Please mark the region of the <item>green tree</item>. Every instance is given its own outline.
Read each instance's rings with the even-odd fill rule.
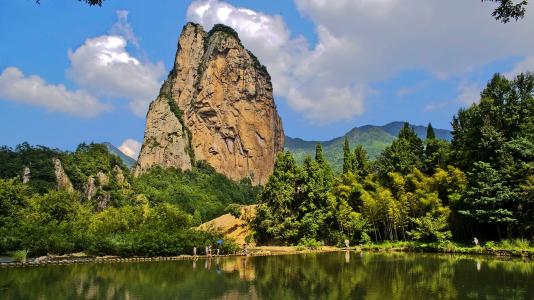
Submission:
[[[378,158],[375,165],[379,174],[382,179],[386,179],[389,172],[398,172],[402,174],[407,174],[414,168],[421,169],[423,162],[423,152],[424,150],[423,143],[411,126],[406,122],[398,135],[398,137],[391,145],[387,147]]]
[[[428,213],[424,216],[414,219],[415,228],[407,233],[408,235],[415,240],[429,242],[434,242],[447,240],[451,238],[452,234],[450,230],[448,230],[448,224],[447,220],[448,216],[448,212],[443,212],[435,214]]]
[[[285,152],[278,154],[275,164],[273,174],[269,179],[263,191],[260,196],[260,204],[257,209],[257,216],[253,224],[258,242],[263,243],[274,243],[281,244],[298,242],[298,235],[299,225],[297,222],[298,213],[299,209],[298,204],[294,201],[296,192],[297,180],[300,176],[300,169],[297,165],[290,152]]]
[[[486,87],[482,92],[480,103],[459,111],[458,115],[453,118],[452,160],[460,168],[474,174],[480,171],[486,173],[486,178],[478,177],[481,181],[470,180],[465,198],[478,205],[485,203],[496,203],[495,216],[491,216],[490,208],[482,209],[479,218],[472,209],[470,215],[474,215],[477,222],[484,224],[500,224],[498,228],[505,227],[511,232],[518,234],[529,232],[533,235],[532,228],[521,214],[532,207],[532,203],[524,195],[524,187],[529,187],[529,178],[533,175],[534,143],[534,75],[528,73],[519,75],[511,80],[497,74],[489,81]]]
[[[362,145],[357,145],[354,151],[352,168],[353,172],[362,178],[366,177],[369,173],[370,164],[368,156],[366,151],[363,147]]]
[[[482,224],[495,226],[499,238],[501,238],[501,228],[517,223],[517,219],[514,214],[514,196],[509,187],[505,184],[498,171],[492,168],[490,164],[483,162],[476,162],[471,172],[468,172],[469,183],[464,195],[461,200],[461,208],[460,213],[470,217]]]
[[[426,140],[428,140],[435,139],[436,137],[434,130],[431,123],[429,123],[427,127]]]
[[[526,7],[528,4],[528,0],[520,0],[517,4],[512,0],[482,0],[482,2],[486,1],[487,2],[497,2],[499,6],[493,11],[492,15],[496,20],[500,20],[503,23],[508,23],[512,19],[517,20],[524,17],[526,11]]]
[[[350,148],[349,142],[346,136],[344,140],[343,151],[343,168],[342,170],[343,174],[347,173],[353,169],[353,157]]]
[[[434,139],[425,139],[425,146],[424,165],[423,169],[426,174],[430,175],[434,173],[437,168],[446,168],[449,161],[450,155],[450,143],[444,140]]]

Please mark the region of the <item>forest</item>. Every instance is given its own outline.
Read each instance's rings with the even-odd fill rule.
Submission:
[[[308,156],[301,166],[297,164],[291,154],[286,152],[278,156],[273,174],[260,196],[260,204],[254,224],[256,240],[263,244],[294,245],[342,245],[345,240],[364,244],[391,241],[447,242],[451,240],[468,244],[476,238],[482,241],[497,241],[509,239],[529,240],[534,239],[534,74],[519,74],[511,80],[497,74],[491,79],[483,91],[479,102],[459,111],[452,121],[453,139],[451,143],[437,139],[430,124],[425,141],[420,139],[407,123],[393,142],[374,161],[370,161],[361,145],[352,150],[346,140],[344,147],[343,174],[334,174],[324,157],[321,145],[317,145],[315,158]]]
[[[195,246],[199,248],[212,244],[223,237],[220,233],[199,231],[194,228],[201,223],[223,214],[230,204],[249,204],[257,198],[258,188],[251,185],[249,181],[235,182],[216,172],[208,165],[199,161],[193,170],[184,172],[176,169],[163,169],[156,167],[138,177],[133,177],[117,156],[110,154],[104,144],[80,144],[75,152],[65,152],[41,146],[34,147],[27,144],[22,144],[13,149],[5,147],[0,149],[0,181],[0,254],[21,251],[29,255],[63,254],[81,251],[91,254],[111,254],[125,256],[139,255],[150,256],[190,253]],[[60,158],[73,189],[57,189],[52,158]],[[26,184],[21,181],[21,173],[25,166],[30,166],[30,179]],[[87,195],[89,178],[96,179],[92,196]],[[231,241],[224,241],[222,251],[231,251],[236,247]]]
[[[430,124],[425,139],[420,139],[407,123],[392,143],[374,160],[370,160],[362,146],[345,143],[342,173],[334,173],[324,157],[321,145],[317,145],[315,157],[307,156],[301,164],[297,164],[289,152],[279,153],[273,173],[265,187],[253,187],[249,179],[235,182],[218,173],[205,162],[196,162],[192,171],[156,168],[135,178],[126,166],[102,144],[81,144],[72,153],[24,143],[14,148],[0,147],[0,253],[15,253],[22,251],[28,255],[63,254],[81,251],[96,255],[111,254],[124,256],[141,255],[172,255],[190,253],[193,247],[203,247],[222,238],[222,233],[198,231],[196,226],[233,209],[238,205],[259,204],[253,226],[253,238],[261,245],[342,245],[346,239],[352,244],[372,244],[395,241],[410,241],[470,244],[474,237],[486,243],[515,239],[526,242],[526,248],[534,236],[534,74],[519,74],[512,80],[496,73],[481,93],[480,101],[458,112],[451,122],[453,133],[452,142],[437,139]],[[60,159],[71,188],[58,189],[53,158]],[[233,251],[238,246],[225,239],[222,251]]]

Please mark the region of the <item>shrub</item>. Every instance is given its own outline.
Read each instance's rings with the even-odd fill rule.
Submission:
[[[225,209],[225,213],[229,213],[230,214],[236,218],[240,218],[241,216],[241,211],[242,205],[231,203],[233,204],[229,204]]]
[[[323,246],[323,243],[315,240],[314,238],[302,238],[299,243],[297,247],[297,249],[300,247],[311,250],[316,250]]]
[[[19,251],[14,251],[11,256],[14,261],[19,262],[26,262],[28,253],[28,250],[17,250]]]
[[[489,250],[496,248],[496,243],[492,241],[489,241],[484,244],[484,248],[488,249]]]

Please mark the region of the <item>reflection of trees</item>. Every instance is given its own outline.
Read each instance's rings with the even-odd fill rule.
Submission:
[[[98,299],[118,299],[133,298],[148,299],[203,299],[220,297],[229,290],[244,294],[248,294],[250,283],[240,280],[238,272],[228,273],[217,273],[214,260],[210,269],[204,269],[204,261],[198,261],[194,271],[191,261],[168,262],[125,263],[119,264],[96,264],[40,267],[38,268],[8,269],[0,271],[0,290],[5,299],[83,299],[87,298]]]
[[[425,254],[404,254],[400,253],[380,254],[364,253],[361,259],[357,253],[351,253],[350,262],[346,262],[345,253],[334,253],[330,254],[312,254],[291,256],[254,258],[256,273],[256,288],[261,299],[292,299],[296,298],[307,299],[451,299],[475,297],[482,298],[489,298],[494,294],[497,298],[532,299],[534,291],[534,263],[515,261],[501,262],[491,258],[482,259],[482,271],[477,271],[475,259],[471,258]],[[484,278],[479,277],[484,272]],[[507,281],[502,278],[507,278],[512,281]]]
[[[534,299],[534,263],[516,260],[504,261],[485,257],[390,253],[380,254],[351,252],[347,260],[347,253],[337,253],[292,255],[265,257],[235,258],[189,261],[72,265],[0,270],[0,293],[3,299],[78,299],[83,298],[106,299],[140,298],[175,299],[297,299],[476,299]]]

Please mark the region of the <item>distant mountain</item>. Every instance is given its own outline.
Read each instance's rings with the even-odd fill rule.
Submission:
[[[112,144],[108,142],[105,142],[101,144],[103,144],[106,146],[109,152],[114,154],[118,156],[122,160],[125,165],[131,169],[136,166],[137,161],[123,153],[123,152]]]
[[[321,142],[326,157],[335,171],[341,171],[343,160],[343,145],[345,137],[347,137],[352,151],[357,144],[361,144],[368,153],[371,159],[376,158],[397,136],[405,122],[393,122],[383,126],[367,125],[353,128],[343,136],[326,141],[307,141],[297,138],[285,137],[285,149],[291,152],[300,164],[307,154],[314,156],[316,144]],[[437,138],[450,141],[452,137],[451,131],[443,129],[434,129]],[[414,129],[420,138],[425,139],[427,126],[411,125]]]

